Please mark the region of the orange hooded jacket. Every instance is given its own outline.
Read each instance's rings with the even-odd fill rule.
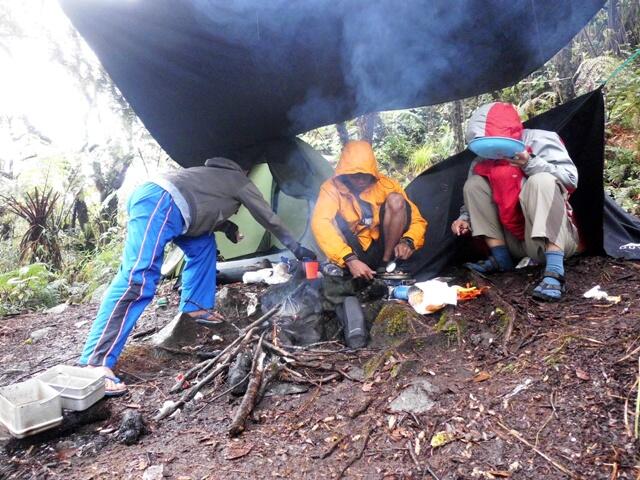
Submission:
[[[337,214],[342,216],[358,239],[363,249],[367,250],[374,241],[380,238],[380,209],[390,193],[401,193],[411,207],[411,223],[403,236],[411,239],[416,249],[423,247],[427,223],[414,203],[409,200],[399,183],[379,173],[376,160],[370,144],[364,141],[352,141],[345,145],[333,177],[323,183],[313,214],[311,225],[317,244],[330,261],[342,267],[345,263],[344,258],[353,252],[343,237],[335,221]],[[359,223],[362,217],[361,208],[355,196],[340,179],[341,175],[355,174],[356,173],[365,173],[373,176],[378,180],[359,195],[360,199],[372,205],[373,215],[373,223],[367,227]]]

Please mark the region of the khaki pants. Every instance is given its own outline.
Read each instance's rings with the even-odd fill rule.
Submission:
[[[575,253],[578,245],[578,231],[568,218],[566,204],[566,190],[556,180],[554,176],[548,173],[538,173],[526,179],[519,197],[525,220],[525,240],[520,241],[502,227],[500,222],[497,207],[493,200],[491,187],[486,179],[478,175],[472,175],[464,184],[464,200],[469,213],[473,237],[483,236],[505,241],[510,253],[516,258],[530,257],[544,264],[545,259],[544,255],[547,241],[556,244],[564,253],[567,258]]]

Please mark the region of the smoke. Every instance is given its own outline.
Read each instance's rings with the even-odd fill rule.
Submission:
[[[78,25],[144,123],[173,157],[186,164],[215,154],[348,119],[368,112],[429,105],[491,91],[517,82],[561,49],[603,4],[604,0],[342,0],[143,0],[117,3],[118,9],[110,5],[113,0],[62,0]]]
[[[306,81],[306,90],[300,93],[288,112],[292,133],[368,112],[440,102],[481,92],[488,85],[475,85],[479,71],[489,76],[497,69],[505,68],[501,61],[506,49],[512,51],[507,69],[522,75],[522,71],[539,65],[544,59],[543,47],[550,39],[540,37],[550,31],[554,45],[562,47],[563,24],[571,24],[574,13],[584,14],[584,9],[573,8],[568,1],[560,8],[549,1],[505,2],[501,0],[452,0],[445,2],[426,0],[335,1],[331,0],[307,0],[295,2],[288,0],[240,0],[224,3],[213,0],[196,0],[195,4],[201,25],[231,43],[247,47],[255,61],[267,66],[265,70],[296,78],[295,72],[298,68]],[[557,9],[563,17],[550,27],[545,10]],[[518,81],[506,75],[502,82]],[[311,57],[300,57],[301,52]]]

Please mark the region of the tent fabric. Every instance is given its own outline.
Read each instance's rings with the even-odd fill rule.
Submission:
[[[559,134],[578,170],[579,186],[570,199],[583,246],[587,254],[608,254],[615,257],[640,259],[640,220],[622,210],[614,201],[604,194],[603,179],[604,151],[604,100],[600,88],[548,111],[525,122],[525,128],[534,128],[554,131]],[[451,232],[450,225],[459,216],[459,208],[463,204],[462,191],[469,167],[476,155],[466,150],[437,164],[412,181],[407,188],[407,194],[416,203],[429,224],[424,248],[413,256],[409,265],[410,270],[421,278],[436,276],[445,266],[462,256],[468,255],[472,246],[468,238],[457,238]]]
[[[153,136],[173,159],[185,167],[199,165],[212,156],[232,156],[237,150],[280,137],[290,137],[316,127],[349,119],[366,112],[423,106],[476,95],[513,84],[542,65],[567,43],[603,5],[605,0],[534,0],[506,2],[502,0],[344,0],[308,0],[293,2],[286,0],[60,0],[65,12],[99,58],[109,75]]]

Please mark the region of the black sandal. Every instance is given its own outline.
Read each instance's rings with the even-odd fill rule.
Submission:
[[[563,295],[566,293],[565,277],[555,272],[545,271],[542,276],[541,280],[533,291],[532,296],[537,299],[550,302],[555,302],[561,300]],[[550,284],[543,279],[546,277],[556,279],[560,284],[558,285],[554,284]],[[558,296],[548,294],[547,292],[559,292]]]

